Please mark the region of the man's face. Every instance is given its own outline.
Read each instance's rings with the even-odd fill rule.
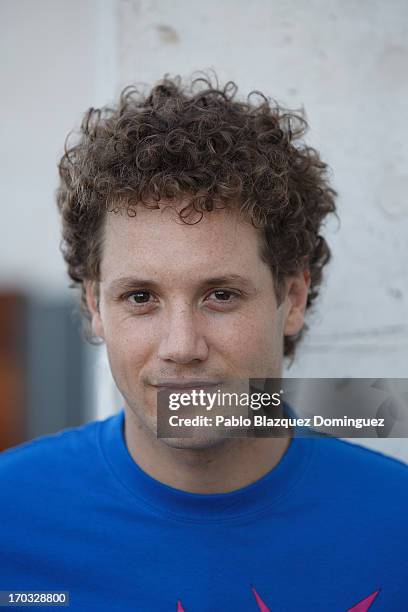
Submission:
[[[93,295],[91,283],[87,283],[87,298],[93,317],[94,332],[105,340],[112,374],[128,408],[144,427],[156,435],[156,398],[161,385],[197,381],[203,384],[241,379],[281,376],[284,333],[296,333],[301,327],[308,283],[297,280],[292,288],[288,287],[284,301],[278,309],[270,268],[260,259],[260,238],[257,230],[233,211],[219,210],[208,213],[196,225],[187,225],[179,220],[174,209],[170,207],[153,210],[140,205],[134,218],[125,213],[108,213],[105,228],[101,266],[99,310]]]

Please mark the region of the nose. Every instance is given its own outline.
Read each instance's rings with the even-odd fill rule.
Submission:
[[[199,324],[197,315],[190,306],[181,306],[173,308],[166,320],[162,338],[159,347],[159,358],[163,360],[170,361],[180,364],[188,364],[193,362],[204,361],[208,355],[208,346]]]

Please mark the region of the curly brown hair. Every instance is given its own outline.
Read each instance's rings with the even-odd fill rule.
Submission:
[[[322,222],[328,213],[335,212],[335,191],[329,184],[326,165],[316,150],[304,144],[302,139],[308,127],[302,111],[287,110],[258,91],[251,92],[246,101],[238,100],[236,83],[229,81],[222,87],[206,75],[183,85],[180,77],[166,77],[145,94],[132,86],[124,89],[116,106],[88,110],[82,122],[80,134],[73,146],[67,146],[59,165],[60,183],[57,193],[57,204],[62,216],[62,250],[73,286],[81,288],[81,308],[89,327],[90,315],[85,298],[84,279],[99,280],[103,226],[106,213],[124,209],[133,217],[139,204],[157,208],[161,199],[179,202],[187,196],[188,204],[178,213],[185,223],[193,210],[203,214],[219,205],[238,208],[262,233],[262,259],[270,266],[279,302],[285,278],[305,268],[310,269],[311,281],[307,303],[309,309],[318,294],[323,268],[330,258],[330,251],[325,240],[320,234]],[[284,338],[284,355],[293,358],[296,345],[307,326],[298,335]]]

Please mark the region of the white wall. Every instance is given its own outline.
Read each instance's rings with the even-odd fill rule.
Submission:
[[[38,295],[58,295],[66,292],[68,284],[62,259],[59,253],[59,224],[54,198],[57,181],[57,163],[62,154],[65,136],[79,122],[82,115],[89,106],[104,103],[113,93],[115,87],[113,66],[116,70],[115,48],[115,2],[92,0],[3,0],[0,4],[1,110],[0,159],[1,176],[0,187],[1,218],[0,225],[0,287],[20,288]]]

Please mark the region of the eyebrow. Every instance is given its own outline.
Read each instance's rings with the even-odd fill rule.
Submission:
[[[134,277],[123,277],[113,280],[107,287],[108,292],[114,294],[120,291],[133,289],[136,287],[141,287],[153,289],[159,289],[160,284],[153,280]],[[232,283],[237,283],[249,291],[254,291],[255,287],[251,280],[238,274],[226,274],[221,276],[213,277],[205,279],[199,283],[200,287],[205,288],[210,286],[225,285]]]

